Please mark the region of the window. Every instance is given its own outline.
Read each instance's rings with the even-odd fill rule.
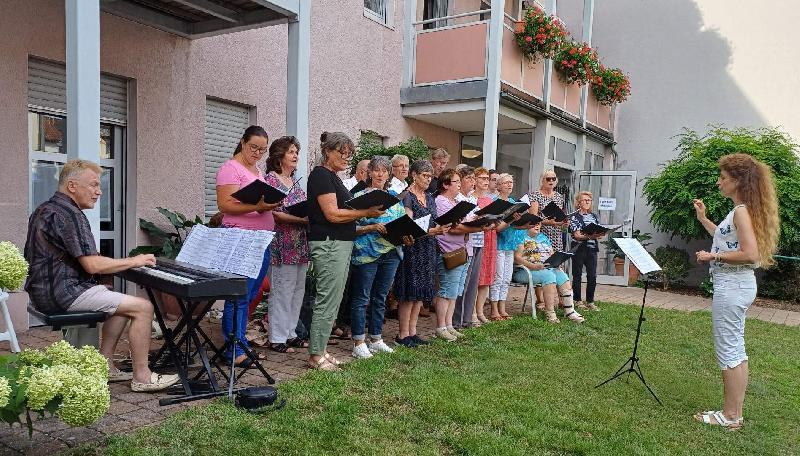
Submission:
[[[574,167],[576,163],[576,145],[562,139],[551,136],[550,146],[550,150],[548,154],[549,159],[566,164]]]
[[[448,0],[425,0],[423,7],[423,20],[435,19],[448,16]],[[423,24],[423,30],[432,29],[446,26],[448,21],[444,20],[443,21],[439,21]]]
[[[382,24],[387,26],[391,26],[390,17],[390,11],[389,4],[392,0],[364,0],[364,16]]]
[[[250,113],[248,107],[216,100],[208,99],[206,107],[206,117],[204,151],[204,212],[207,220],[218,212],[216,196],[216,174],[222,164],[233,156],[233,152],[244,131],[250,124]]]

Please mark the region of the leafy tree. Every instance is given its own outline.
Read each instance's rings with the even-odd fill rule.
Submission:
[[[354,169],[358,162],[362,160],[368,160],[374,156],[381,155],[391,157],[397,154],[405,155],[409,157],[409,162],[412,163],[417,160],[430,158],[430,150],[427,144],[419,137],[412,137],[394,146],[389,147],[385,147],[380,136],[376,133],[372,131],[364,131],[359,138],[356,152],[351,159],[351,169]]]
[[[776,129],[769,128],[755,129],[713,127],[706,135],[701,136],[695,131],[686,129],[678,137],[678,157],[667,162],[660,173],[646,178],[644,194],[650,207],[650,220],[657,229],[688,240],[708,238],[708,234],[696,219],[692,204],[694,198],[702,198],[706,205],[709,219],[720,222],[732,208],[732,202],[721,195],[716,185],[718,174],[717,160],[724,155],[740,152],[750,154],[771,167],[775,176],[781,221],[780,252],[789,255],[800,254],[800,211],[797,206],[800,199],[800,160],[794,150],[798,147],[788,135]]]
[[[788,135],[774,128],[753,129],[712,127],[708,133],[702,136],[695,131],[686,129],[678,137],[678,157],[665,163],[661,172],[645,179],[644,194],[650,207],[650,220],[658,230],[687,240],[709,238],[708,234],[696,219],[692,204],[694,198],[704,199],[709,219],[719,222],[732,208],[732,203],[721,195],[716,185],[719,173],[717,165],[718,159],[724,155],[740,152],[749,154],[770,166],[774,174],[781,218],[779,254],[789,256],[800,256],[800,161],[796,152],[798,146]],[[796,281],[800,275],[800,266],[786,261],[779,261],[774,268],[767,271],[763,281],[763,294],[784,299],[800,299],[800,291]]]

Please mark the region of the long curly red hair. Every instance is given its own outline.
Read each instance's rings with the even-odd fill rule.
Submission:
[[[738,196],[746,207],[751,218],[757,242],[760,259],[760,263],[763,268],[768,268],[775,263],[773,256],[777,249],[780,231],[780,220],[775,186],[772,171],[770,167],[748,154],[739,153],[722,156],[718,162],[718,167],[737,181],[737,190]]]

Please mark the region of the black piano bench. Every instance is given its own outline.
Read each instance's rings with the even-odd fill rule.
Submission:
[[[27,311],[46,325],[51,327],[53,331],[68,327],[83,326],[90,328],[95,328],[97,324],[105,321],[108,315],[106,312],[74,312],[45,315],[29,305]]]

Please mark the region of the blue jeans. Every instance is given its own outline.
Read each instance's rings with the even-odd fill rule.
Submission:
[[[364,334],[366,315],[366,308],[368,304],[370,308],[369,325],[369,335],[375,338],[381,338],[385,308],[385,301],[394,279],[395,274],[400,262],[396,249],[392,249],[371,263],[351,266],[352,273],[351,286],[351,332],[354,340],[365,340]]]
[[[255,298],[266,275],[270,265],[270,250],[268,247],[265,251],[260,272],[256,279],[247,278],[247,294],[241,297],[237,300],[238,304],[236,316],[237,322],[237,335],[240,341],[249,348],[248,342],[245,336],[248,319],[248,307],[250,302]],[[234,313],[233,311],[234,301],[230,300],[226,300],[224,306],[222,321],[222,327],[224,338],[227,343],[233,330]],[[234,350],[236,358],[244,353],[241,347],[237,345]],[[229,359],[231,354],[230,349],[226,352],[226,357]]]

